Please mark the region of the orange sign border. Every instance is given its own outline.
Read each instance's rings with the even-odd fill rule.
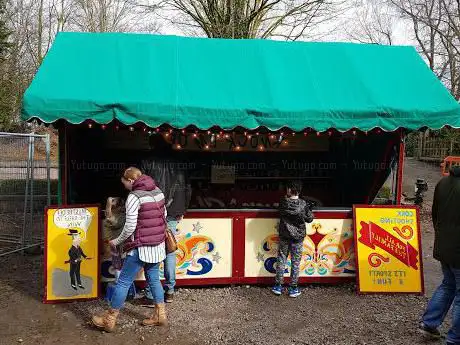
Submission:
[[[373,205],[357,204],[353,206],[353,230],[354,234],[355,256],[356,278],[356,286],[357,294],[362,295],[380,294],[383,295],[419,295],[423,296],[425,293],[424,270],[423,267],[423,251],[421,239],[420,214],[420,210],[418,206],[414,205]],[[416,214],[416,220],[418,233],[417,236],[419,250],[420,266],[421,292],[392,292],[384,291],[380,292],[376,291],[361,291],[360,286],[359,266],[358,237],[358,231],[356,221],[356,209],[360,208],[364,208],[387,209],[410,209],[415,210]]]

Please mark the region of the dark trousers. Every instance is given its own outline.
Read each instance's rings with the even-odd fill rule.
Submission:
[[[443,322],[451,306],[452,306],[452,320],[451,327],[447,335],[447,340],[455,344],[460,344],[460,270],[449,265],[442,263],[443,280],[441,284],[434,293],[423,316],[423,323],[427,326],[434,329],[438,328]]]
[[[70,266],[70,274],[71,284],[75,286],[75,280],[77,281],[78,285],[82,285],[81,284],[80,270],[81,262],[77,262],[79,263],[71,263]]]
[[[276,271],[276,275],[275,279],[276,285],[282,285],[285,269],[289,253],[291,257],[291,284],[290,282],[291,287],[297,287],[298,282],[299,278],[299,268],[302,256],[303,246],[303,242],[294,242],[280,238]]]

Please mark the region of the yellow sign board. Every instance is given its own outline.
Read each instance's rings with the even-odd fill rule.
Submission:
[[[418,208],[409,206],[390,206],[356,205],[354,209],[355,245],[357,269],[357,277],[358,289],[360,293],[416,293],[423,294],[424,290],[419,219]]]
[[[99,208],[95,206],[87,206],[74,205],[66,207],[51,207],[45,210],[46,221],[45,258],[45,276],[46,282],[44,303],[82,299],[88,299],[97,298],[99,294],[99,257],[98,253],[99,227]]]

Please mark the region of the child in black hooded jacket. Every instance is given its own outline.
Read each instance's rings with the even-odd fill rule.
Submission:
[[[286,195],[280,202],[279,210],[280,214],[279,233],[279,247],[276,272],[275,285],[272,289],[272,292],[277,295],[281,295],[283,290],[282,286],[285,267],[288,255],[291,254],[291,282],[288,291],[290,297],[298,297],[301,291],[298,289],[299,267],[302,255],[303,241],[306,236],[306,223],[310,223],[314,220],[312,212],[306,201],[298,197],[302,188],[301,181],[289,181],[286,187]]]

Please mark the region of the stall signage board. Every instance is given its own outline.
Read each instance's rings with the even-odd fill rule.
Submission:
[[[94,205],[70,205],[68,206],[52,206],[45,210],[45,292],[44,303],[50,303],[99,298],[99,274],[100,270],[99,259],[99,207]]]
[[[211,183],[218,184],[234,184],[235,182],[235,166],[234,166],[213,165],[211,171]]]
[[[183,134],[179,132],[172,135],[168,133],[163,135],[164,139],[175,148],[179,145],[181,149],[192,151],[202,151],[223,152],[234,151],[238,149],[242,152],[271,151],[276,152],[297,152],[325,152],[329,151],[329,145],[330,137],[327,135],[318,136],[313,134],[307,136],[301,135],[287,135],[280,137],[273,134],[262,133],[258,135],[255,134],[248,136],[236,133],[232,134],[223,134],[218,137],[212,134]]]
[[[424,294],[423,271],[419,219],[419,211],[417,207],[396,205],[394,206],[354,205],[354,231],[356,259],[358,293],[413,293]]]

